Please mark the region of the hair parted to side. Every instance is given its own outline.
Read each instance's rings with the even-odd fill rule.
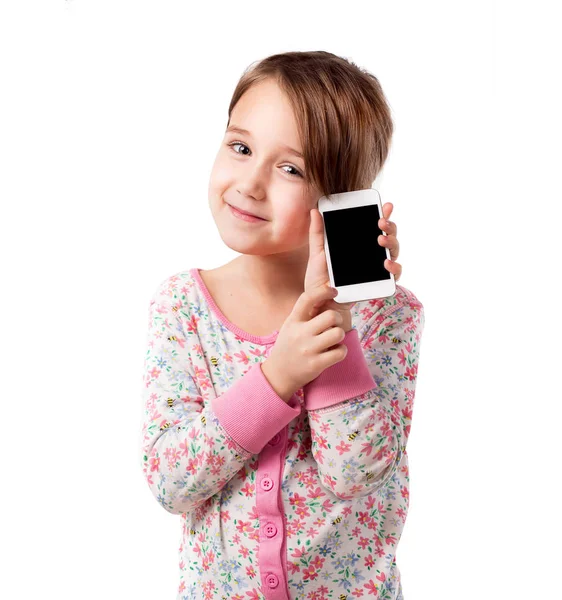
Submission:
[[[241,97],[252,85],[267,79],[273,79],[289,98],[295,116],[302,145],[308,187],[315,186],[328,198],[332,194],[369,188],[383,166],[389,151],[393,128],[390,108],[377,78],[347,59],[325,51],[293,51],[270,56],[251,64],[244,72],[235,89],[228,110],[228,128],[232,111]]]

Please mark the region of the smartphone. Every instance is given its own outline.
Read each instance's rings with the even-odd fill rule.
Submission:
[[[384,266],[385,258],[391,259],[389,250],[378,243],[378,236],[387,234],[379,228],[378,223],[383,214],[380,195],[376,189],[372,188],[330,195],[330,199],[323,195],[318,202],[318,209],[324,219],[324,245],[331,286],[337,288],[338,296],[333,300],[338,303],[357,302],[362,300],[389,297],[397,291],[394,277]]]

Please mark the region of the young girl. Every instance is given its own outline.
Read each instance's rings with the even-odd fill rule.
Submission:
[[[268,57],[243,74],[229,106],[227,130],[210,176],[209,205],[223,241],[241,255],[222,267],[210,270],[190,269],[170,276],[158,286],[150,303],[143,393],[145,409],[141,451],[143,471],[152,494],[167,512],[181,515],[180,576],[178,599],[337,599],[369,597],[403,599],[396,553],[409,506],[409,475],[406,443],[410,432],[424,314],[422,305],[413,293],[398,284],[394,296],[339,305],[331,292],[323,244],[323,221],[316,207],[319,196],[370,187],[387,157],[393,127],[388,106],[377,79],[343,58],[320,51],[286,53]],[[372,242],[390,247],[393,260],[384,264],[399,279],[397,227],[387,221],[392,207],[386,204],[379,226],[387,234]],[[238,210],[258,216],[244,218]]]

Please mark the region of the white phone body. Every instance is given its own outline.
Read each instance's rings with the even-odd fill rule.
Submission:
[[[324,220],[324,245],[331,286],[337,288],[338,296],[333,300],[338,303],[356,302],[364,300],[387,297],[396,293],[396,285],[394,277],[384,266],[385,258],[391,259],[389,250],[378,243],[379,234],[387,235],[378,226],[379,219],[383,217],[381,197],[375,188],[365,189],[331,195],[331,200],[323,195],[318,202],[318,209]]]

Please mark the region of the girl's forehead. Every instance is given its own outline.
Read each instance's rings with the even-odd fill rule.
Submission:
[[[299,134],[295,117],[291,105],[283,94],[279,91],[275,92],[270,89],[263,90],[250,88],[240,99],[232,110],[228,130],[240,133],[256,140],[268,140],[295,150],[296,155],[302,154]]]

